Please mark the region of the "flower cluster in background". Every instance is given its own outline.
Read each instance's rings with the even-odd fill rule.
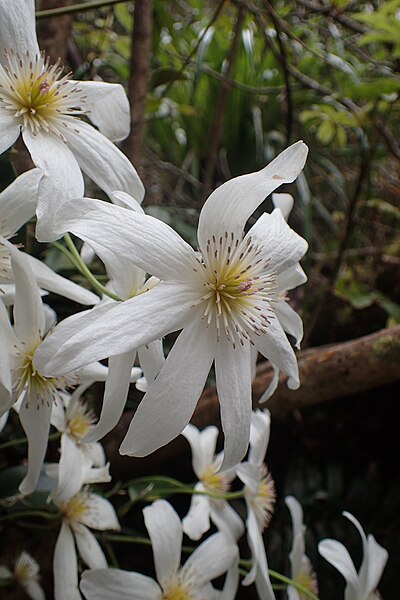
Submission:
[[[287,292],[307,281],[300,263],[308,244],[286,223],[293,201],[289,194],[273,194],[274,211],[264,213],[249,227],[247,221],[268,195],[299,177],[309,150],[301,140],[287,148],[261,170],[226,181],[208,197],[199,215],[196,249],[189,245],[173,228],[143,211],[144,187],[134,167],[115,144],[129,132],[129,103],[121,85],[71,80],[38,49],[34,25],[34,0],[0,1],[0,150],[4,153],[21,137],[36,167],[15,179],[0,195],[0,431],[5,437],[18,422],[26,436],[27,453],[16,491],[2,493],[0,522],[13,519],[13,509],[28,518],[38,516],[32,500],[40,489],[47,493],[38,515],[54,524],[57,533],[52,555],[55,600],[94,599],[234,600],[239,586],[254,585],[260,600],[274,600],[276,589],[284,589],[290,600],[318,599],[318,580],[306,551],[302,508],[294,496],[285,498],[294,530],[287,575],[269,570],[265,543],[276,500],[274,481],[265,462],[271,422],[268,410],[252,410],[251,385],[258,353],[271,361],[275,375],[263,397],[264,401],[275,391],[281,372],[292,390],[300,386],[296,356],[288,334],[299,348],[303,332],[301,318],[287,302]],[[100,440],[117,425],[124,410],[130,385],[144,393],[120,448],[121,455],[145,457],[182,434],[191,447],[195,483],[191,486],[156,475],[124,485],[113,482]],[[321,540],[318,550],[346,579],[345,600],[369,600],[374,597],[388,554],[371,535],[367,538],[356,518],[344,512],[362,536],[364,558],[358,573],[345,547],[336,540]],[[151,543],[154,559],[154,577],[117,568],[110,544],[114,536],[134,538],[120,520],[140,502],[146,504],[142,512],[149,539],[136,536],[136,543]],[[14,235],[35,216],[37,242],[56,242],[93,287],[93,291],[64,278],[13,242]],[[44,599],[37,560],[25,550],[0,567],[0,586],[20,585],[33,600]],[[200,431],[189,421],[212,368],[216,378],[224,446],[217,454],[218,429],[212,425]],[[85,307],[61,321],[45,301],[50,291]],[[95,382],[106,382],[102,406],[98,417],[89,404],[87,392]],[[182,520],[167,499],[178,493],[191,495],[190,507]],[[84,197],[84,173],[110,200]],[[89,270],[94,256],[104,263],[107,281],[102,284]],[[57,455],[45,460],[49,434],[59,441]],[[167,354],[162,338],[177,331],[178,336]],[[116,511],[113,501],[129,493],[129,503]],[[84,243],[80,254],[71,234]],[[192,542],[189,550],[182,543],[185,534]]]

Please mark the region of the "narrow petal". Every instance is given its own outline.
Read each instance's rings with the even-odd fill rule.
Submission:
[[[36,580],[27,580],[21,583],[21,587],[23,587],[29,597],[33,600],[46,600],[44,592],[41,586]]]
[[[356,598],[359,587],[358,576],[351,558],[345,546],[341,543],[335,540],[329,539],[323,539],[318,545],[318,550],[321,555],[340,572],[345,579],[347,583],[351,588]]]
[[[79,554],[87,566],[88,566],[92,569],[100,569],[107,568],[107,561],[99,543],[91,532],[83,525],[75,523],[72,526],[78,551]]]
[[[273,371],[273,375],[270,383],[258,401],[260,405],[261,404],[265,403],[275,392],[278,386],[279,382],[280,371],[272,362],[271,364]]]
[[[275,596],[272,587],[269,576],[267,558],[262,535],[257,523],[257,519],[253,510],[249,509],[247,524],[248,539],[252,552],[253,567],[241,583],[244,585],[249,585],[255,581],[260,598],[264,600],[275,600]]]
[[[266,333],[259,336],[251,335],[252,339],[255,345],[263,356],[271,361],[277,368],[288,376],[288,387],[291,389],[296,389],[300,386],[297,361],[295,354],[277,318],[275,317],[270,319]]]
[[[10,0],[0,0],[0,14],[2,15],[0,21],[0,45],[1,49],[12,49],[22,54],[28,50],[32,57],[39,54],[35,28],[35,5],[34,0],[18,0],[18,2],[10,2]]]
[[[282,272],[277,275],[276,283],[278,292],[294,289],[300,285],[304,284],[307,280],[307,276],[299,263]]]
[[[292,548],[289,557],[291,564],[291,575],[294,579],[302,569],[303,559],[305,555],[305,545],[304,538],[305,528],[303,524],[303,512],[300,503],[292,496],[286,496],[285,502],[291,514],[293,535]]]
[[[93,305],[98,303],[100,299],[97,295],[77,284],[61,276],[55,272],[43,262],[30,255],[26,255],[37,282],[40,287],[48,291],[58,294],[75,302],[85,305]]]
[[[0,110],[0,128],[1,132],[0,141],[0,154],[1,154],[10,148],[16,141],[20,134],[20,127],[18,123],[14,118],[9,115],[8,109],[5,114]],[[0,21],[0,28],[3,23],[1,18]]]
[[[272,193],[272,200],[274,207],[280,209],[286,221],[288,220],[289,216],[294,204],[294,200],[291,194],[285,193]]]
[[[229,534],[236,541],[244,534],[244,523],[235,510],[230,506],[228,502],[222,501],[222,502],[211,499],[210,503],[211,513],[211,519],[218,530],[228,536]]]
[[[182,524],[177,514],[171,505],[166,500],[157,500],[150,505],[143,509],[144,521],[151,540],[154,558],[155,569],[158,581],[162,587],[178,570],[180,563],[182,539]]]
[[[89,494],[88,509],[84,514],[81,520],[83,524],[93,529],[102,530],[112,530],[117,531],[121,529],[114,509],[110,502],[98,494]]]
[[[381,578],[388,559],[388,554],[387,550],[378,544],[372,535],[368,535],[367,542],[367,551],[366,553],[368,558],[365,571],[366,575],[365,580],[365,589],[366,593],[371,593],[375,591]]]
[[[33,492],[37,484],[47,448],[48,436],[50,425],[51,407],[46,404],[40,405],[38,400],[27,395],[22,404],[19,415],[22,426],[28,439],[28,471],[24,479],[19,486],[19,491],[25,495]]]
[[[263,213],[257,221],[249,231],[246,237],[251,238],[252,242],[259,245],[260,249],[260,257],[269,261],[269,266],[270,270],[278,274],[290,268],[293,268],[304,255],[308,249],[308,245],[305,239],[300,236],[292,229],[288,225],[279,209],[275,209],[272,213]]]
[[[250,433],[251,407],[251,358],[249,342],[245,341],[244,345],[233,348],[233,344],[223,339],[217,344],[215,360],[215,366],[216,382],[220,407],[222,428],[224,433],[224,460],[220,470],[229,469],[241,461],[247,451]]]
[[[78,569],[75,545],[72,533],[68,525],[63,520],[59,535],[55,546],[53,562],[54,582],[54,597],[58,600],[81,600],[81,596],[78,589]]]
[[[153,579],[138,573],[132,573],[117,569],[85,570],[82,575],[80,587],[87,600],[108,600],[112,599],[125,600],[159,600],[161,591],[158,585]]]
[[[260,411],[262,410],[256,410],[252,412],[251,419],[250,442],[249,462],[256,465],[263,465],[269,442],[271,421],[269,410]]]
[[[56,493],[58,501],[67,501],[79,492],[85,481],[85,475],[91,466],[91,462],[73,440],[66,434],[62,434],[61,439],[60,456],[58,474],[58,480]]]
[[[295,339],[295,347],[299,350],[303,335],[303,323],[301,318],[291,306],[285,301],[278,301],[275,306],[275,313],[284,331]]]
[[[121,416],[125,406],[129,389],[132,365],[136,354],[135,350],[124,353],[110,358],[101,414],[98,422],[84,438],[84,442],[90,442],[97,441],[103,437],[116,426]]]
[[[18,341],[10,322],[7,311],[2,301],[0,299],[0,338],[2,341],[2,350],[0,354],[0,417],[10,408],[13,402],[12,395],[12,377],[13,347]]]
[[[141,346],[138,350],[139,363],[148,386],[151,385],[154,380],[161,370],[165,362],[162,338],[143,346]]]
[[[74,154],[82,170],[104,191],[109,194],[115,191],[123,191],[128,193],[140,203],[144,196],[145,190],[140,178],[130,161],[118,148],[101,133],[87,123],[71,118],[72,126],[65,129],[64,134],[70,148]]]
[[[235,600],[239,583],[239,567],[238,560],[235,560],[232,565],[228,571],[225,579],[224,586],[219,597],[219,600]]]
[[[213,233],[217,239],[226,232],[232,232],[239,238],[248,219],[255,210],[269,194],[282,184],[294,181],[304,166],[308,151],[307,146],[302,142],[297,142],[278,155],[270,164],[260,171],[234,178],[222,185],[211,194],[204,205],[200,215],[198,233],[198,240],[201,250],[205,253],[207,241]]]
[[[189,511],[182,521],[183,531],[191,540],[199,540],[205,532],[209,530],[210,526],[210,500],[208,496],[194,494],[192,497]],[[202,483],[197,483],[194,490],[204,491],[204,487]]]
[[[31,169],[18,177],[4,190],[0,194],[0,227],[3,232],[12,233],[16,232],[28,221],[34,216],[37,204],[38,188],[40,180],[43,174],[39,169]]]
[[[182,331],[169,354],[162,370],[151,386],[138,407],[125,438],[120,448],[120,453],[136,456],[145,456],[166,444],[180,434],[189,421],[193,413],[199,397],[202,391],[214,357],[215,339],[214,333],[195,320]]]
[[[113,142],[119,141],[124,139],[128,136],[130,129],[130,105],[125,91],[122,85],[100,81],[71,81],[70,86],[78,86],[86,97],[84,107],[88,112],[88,116],[90,120],[100,131],[104,135]]]
[[[193,570],[199,579],[202,579],[205,583],[209,582],[227,572],[237,557],[237,547],[232,537],[221,533],[217,533],[209,537],[199,546],[194,551],[189,557],[184,566],[185,571]]]
[[[162,280],[179,281],[187,281],[193,274],[193,267],[198,266],[193,249],[168,225],[148,215],[143,214],[102,201],[88,198],[69,201],[60,213],[56,228],[58,235],[62,235],[69,231],[88,243],[106,265],[111,265],[116,256],[127,259],[148,273],[157,277]]]

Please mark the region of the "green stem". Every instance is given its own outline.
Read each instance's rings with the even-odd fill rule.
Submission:
[[[27,518],[31,517],[34,518],[38,517],[43,518],[48,520],[52,520],[60,517],[60,514],[57,512],[48,512],[36,510],[36,511],[32,510],[32,511],[26,510],[28,511],[17,511],[9,513],[0,517],[0,522],[12,520],[20,518]]]
[[[207,496],[212,498],[230,500],[244,497],[244,492],[242,491],[227,493],[219,493],[208,491],[195,490],[193,487],[189,487],[175,479],[162,476],[158,476],[151,478],[145,477],[132,480],[124,484],[123,487],[135,487],[135,485],[146,484],[147,482],[149,486],[153,485],[158,482],[163,483],[168,483],[176,489],[167,488],[163,489],[155,488],[151,489],[144,495],[139,495],[141,499],[148,496],[167,494],[177,494],[200,495]]]
[[[151,542],[150,539],[144,538],[137,536],[130,536],[119,534],[109,534],[107,533],[102,535],[109,541],[121,542],[126,543],[136,543],[144,545],[151,546]]]
[[[304,586],[298,583],[291,579],[284,576],[279,573],[269,569],[269,575],[295,588],[304,595],[311,600],[318,600],[317,596],[312,592]]]
[[[25,444],[29,443],[28,442],[28,440],[25,436],[24,438],[20,438],[8,441],[1,444],[0,445],[0,450],[6,449],[7,448]],[[53,441],[58,439],[62,436],[60,432],[56,432],[54,433],[49,435],[48,437],[48,441]]]
[[[36,11],[36,18],[40,19],[41,18],[57,16],[78,12],[93,10],[104,7],[108,6],[112,6],[116,4],[126,2],[130,0],[91,0],[93,1],[83,2],[80,4],[76,4],[69,6],[60,7],[52,9],[42,10]]]
[[[70,253],[73,258],[73,263],[85,277],[93,286],[96,289],[101,293],[106,295],[117,302],[122,300],[115,294],[111,292],[104,286],[99,282],[91,272],[83,261],[69,234],[64,235],[64,240],[68,248]]]

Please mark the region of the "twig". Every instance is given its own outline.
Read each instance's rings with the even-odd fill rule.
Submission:
[[[93,1],[84,2],[80,4],[75,4],[71,6],[65,6],[57,8],[36,11],[36,18],[39,19],[61,15],[98,9],[103,7],[110,6],[120,3],[131,1],[132,0],[91,0]]]

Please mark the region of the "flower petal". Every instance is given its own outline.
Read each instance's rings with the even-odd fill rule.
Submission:
[[[244,525],[242,520],[234,509],[225,501],[220,501],[211,499],[210,503],[211,513],[211,520],[220,532],[232,536],[236,542],[243,534],[244,532]]]
[[[138,573],[133,573],[117,569],[97,569],[83,571],[80,587],[87,600],[108,600],[112,599],[125,600],[159,600],[161,591],[158,585],[153,579]]]
[[[304,539],[305,531],[305,527],[303,524],[303,511],[301,506],[297,499],[292,496],[286,496],[285,502],[291,514],[293,535],[292,548],[289,557],[291,564],[291,577],[294,578],[301,572],[303,562],[303,558],[305,555],[305,543]]]
[[[210,426],[200,431],[194,426],[189,423],[182,432],[182,434],[190,444],[192,453],[192,461],[193,469],[197,477],[200,478],[205,467],[210,465],[215,453],[217,439],[219,434],[219,429],[215,426]]]
[[[162,587],[178,570],[180,563],[182,539],[182,524],[177,514],[171,505],[166,500],[157,500],[143,509],[144,521],[151,540],[154,558],[155,569],[158,581]]]
[[[35,5],[34,0],[20,0],[16,3],[9,0],[0,0],[0,12],[1,16],[0,25],[0,48],[9,50],[11,49],[22,54],[28,50],[32,57],[39,54],[35,28]]]
[[[191,418],[209,372],[214,357],[215,339],[214,332],[194,321],[181,332],[168,356],[164,366],[139,405],[120,449],[120,453],[135,456],[145,456],[166,444],[180,434]]]
[[[89,494],[88,509],[84,514],[81,520],[83,524],[93,529],[102,530],[109,530],[119,531],[120,527],[113,505],[108,500],[97,494]]]
[[[248,539],[252,554],[253,566],[241,584],[246,586],[256,581],[257,590],[260,598],[264,600],[275,600],[275,596],[272,587],[269,576],[267,558],[262,535],[258,525],[256,516],[253,510],[249,508],[248,511],[247,525]]]
[[[12,394],[12,379],[11,372],[13,360],[13,347],[19,342],[10,323],[7,311],[2,301],[0,299],[0,337],[3,346],[0,355],[0,416],[10,409],[13,403]]]
[[[123,353],[150,342],[182,327],[192,302],[184,286],[162,283],[147,292],[110,308],[91,313],[79,318],[69,318],[62,322],[44,341],[35,354],[34,363],[37,369],[44,375],[52,376],[74,370],[86,364],[111,356]]]
[[[220,533],[216,533],[208,538],[199,546],[194,551],[189,557],[184,566],[185,571],[193,570],[196,574],[198,579],[206,583],[218,577],[227,571],[236,559],[238,552],[237,547],[232,537]]]
[[[224,433],[224,459],[220,470],[229,469],[241,461],[247,450],[249,442],[251,413],[251,358],[249,341],[245,341],[243,346],[239,345],[234,348],[232,344],[225,339],[221,339],[216,348],[215,363],[216,384],[220,406],[222,428]]]
[[[291,194],[285,193],[272,193],[272,200],[274,207],[280,209],[286,221],[288,220],[289,216],[294,204],[294,200]]]
[[[81,596],[78,589],[78,570],[77,559],[74,540],[71,530],[63,519],[58,539],[55,546],[53,562],[54,582],[54,597],[58,600],[81,600]]]
[[[182,521],[183,531],[191,540],[199,540],[205,532],[209,530],[210,526],[210,498],[205,495],[200,495],[194,494],[191,499],[191,504],[188,512]],[[194,489],[200,491],[204,491],[204,487],[202,483],[197,483]]]
[[[100,81],[71,81],[68,83],[73,87],[77,86],[85,94],[85,109],[88,109],[88,116],[91,122],[109,139],[114,142],[122,140],[128,136],[130,129],[130,105],[125,91],[122,85]]]
[[[130,383],[132,365],[136,354],[135,350],[124,353],[116,356],[110,357],[102,408],[100,417],[97,423],[84,438],[84,442],[90,442],[97,441],[103,437],[115,427],[121,416],[125,406]]]
[[[271,422],[269,410],[254,410],[251,415],[250,443],[249,462],[258,466],[263,464],[264,462],[268,446],[270,434],[270,428]]]
[[[0,194],[0,209],[1,221],[0,226],[3,233],[12,233],[16,232],[30,219],[34,216],[36,209],[39,182],[43,174],[40,169],[31,169],[18,177],[4,190]]]
[[[82,170],[108,195],[115,191],[125,191],[135,198],[140,204],[145,192],[143,184],[134,167],[125,155],[105,136],[90,125],[73,117],[65,119],[71,122],[71,127],[66,128],[63,133]]]
[[[72,526],[78,551],[79,554],[87,566],[93,569],[98,569],[107,568],[107,561],[103,552],[98,542],[92,533],[85,526],[78,523],[73,523]]]
[[[85,481],[85,476],[91,466],[91,461],[77,445],[66,433],[61,436],[60,455],[57,488],[55,492],[55,498],[59,501],[67,501],[78,493]]]
[[[252,340],[259,351],[264,357],[269,359],[279,370],[284,372],[289,377],[287,385],[291,389],[296,389],[300,386],[297,361],[295,354],[277,318],[273,317],[269,322],[266,333],[258,336],[251,335]]]
[[[358,576],[351,558],[345,546],[341,543],[335,540],[329,539],[325,539],[318,543],[318,552],[341,573],[350,587],[353,591],[354,597],[358,597],[359,585]]]
[[[146,380],[147,386],[151,385],[154,380],[159,373],[165,362],[162,338],[143,346],[139,347],[138,352],[139,363],[143,371],[143,374]]]
[[[275,313],[284,331],[288,334],[294,337],[296,349],[300,349],[300,344],[303,337],[303,323],[301,318],[291,306],[285,301],[278,301],[275,306]]]
[[[200,215],[198,231],[198,240],[201,250],[205,254],[207,241],[213,233],[217,239],[226,232],[233,232],[235,236],[239,238],[249,217],[268,195],[282,184],[294,181],[304,166],[308,151],[307,146],[301,141],[294,144],[285,150],[268,165],[263,169],[257,172],[237,177],[228,181],[215,190],[209,197],[204,205]]]
[[[1,109],[0,114],[0,129],[1,133],[0,140],[0,154],[1,154],[10,148],[15,142],[20,134],[20,127],[18,123],[14,118],[9,115],[9,110],[5,111],[5,115]],[[3,20],[0,18],[0,29],[3,24]]]
[[[296,264],[296,265],[278,274],[276,281],[278,293],[279,292],[293,289],[303,284],[307,281],[307,276],[299,263]]]

